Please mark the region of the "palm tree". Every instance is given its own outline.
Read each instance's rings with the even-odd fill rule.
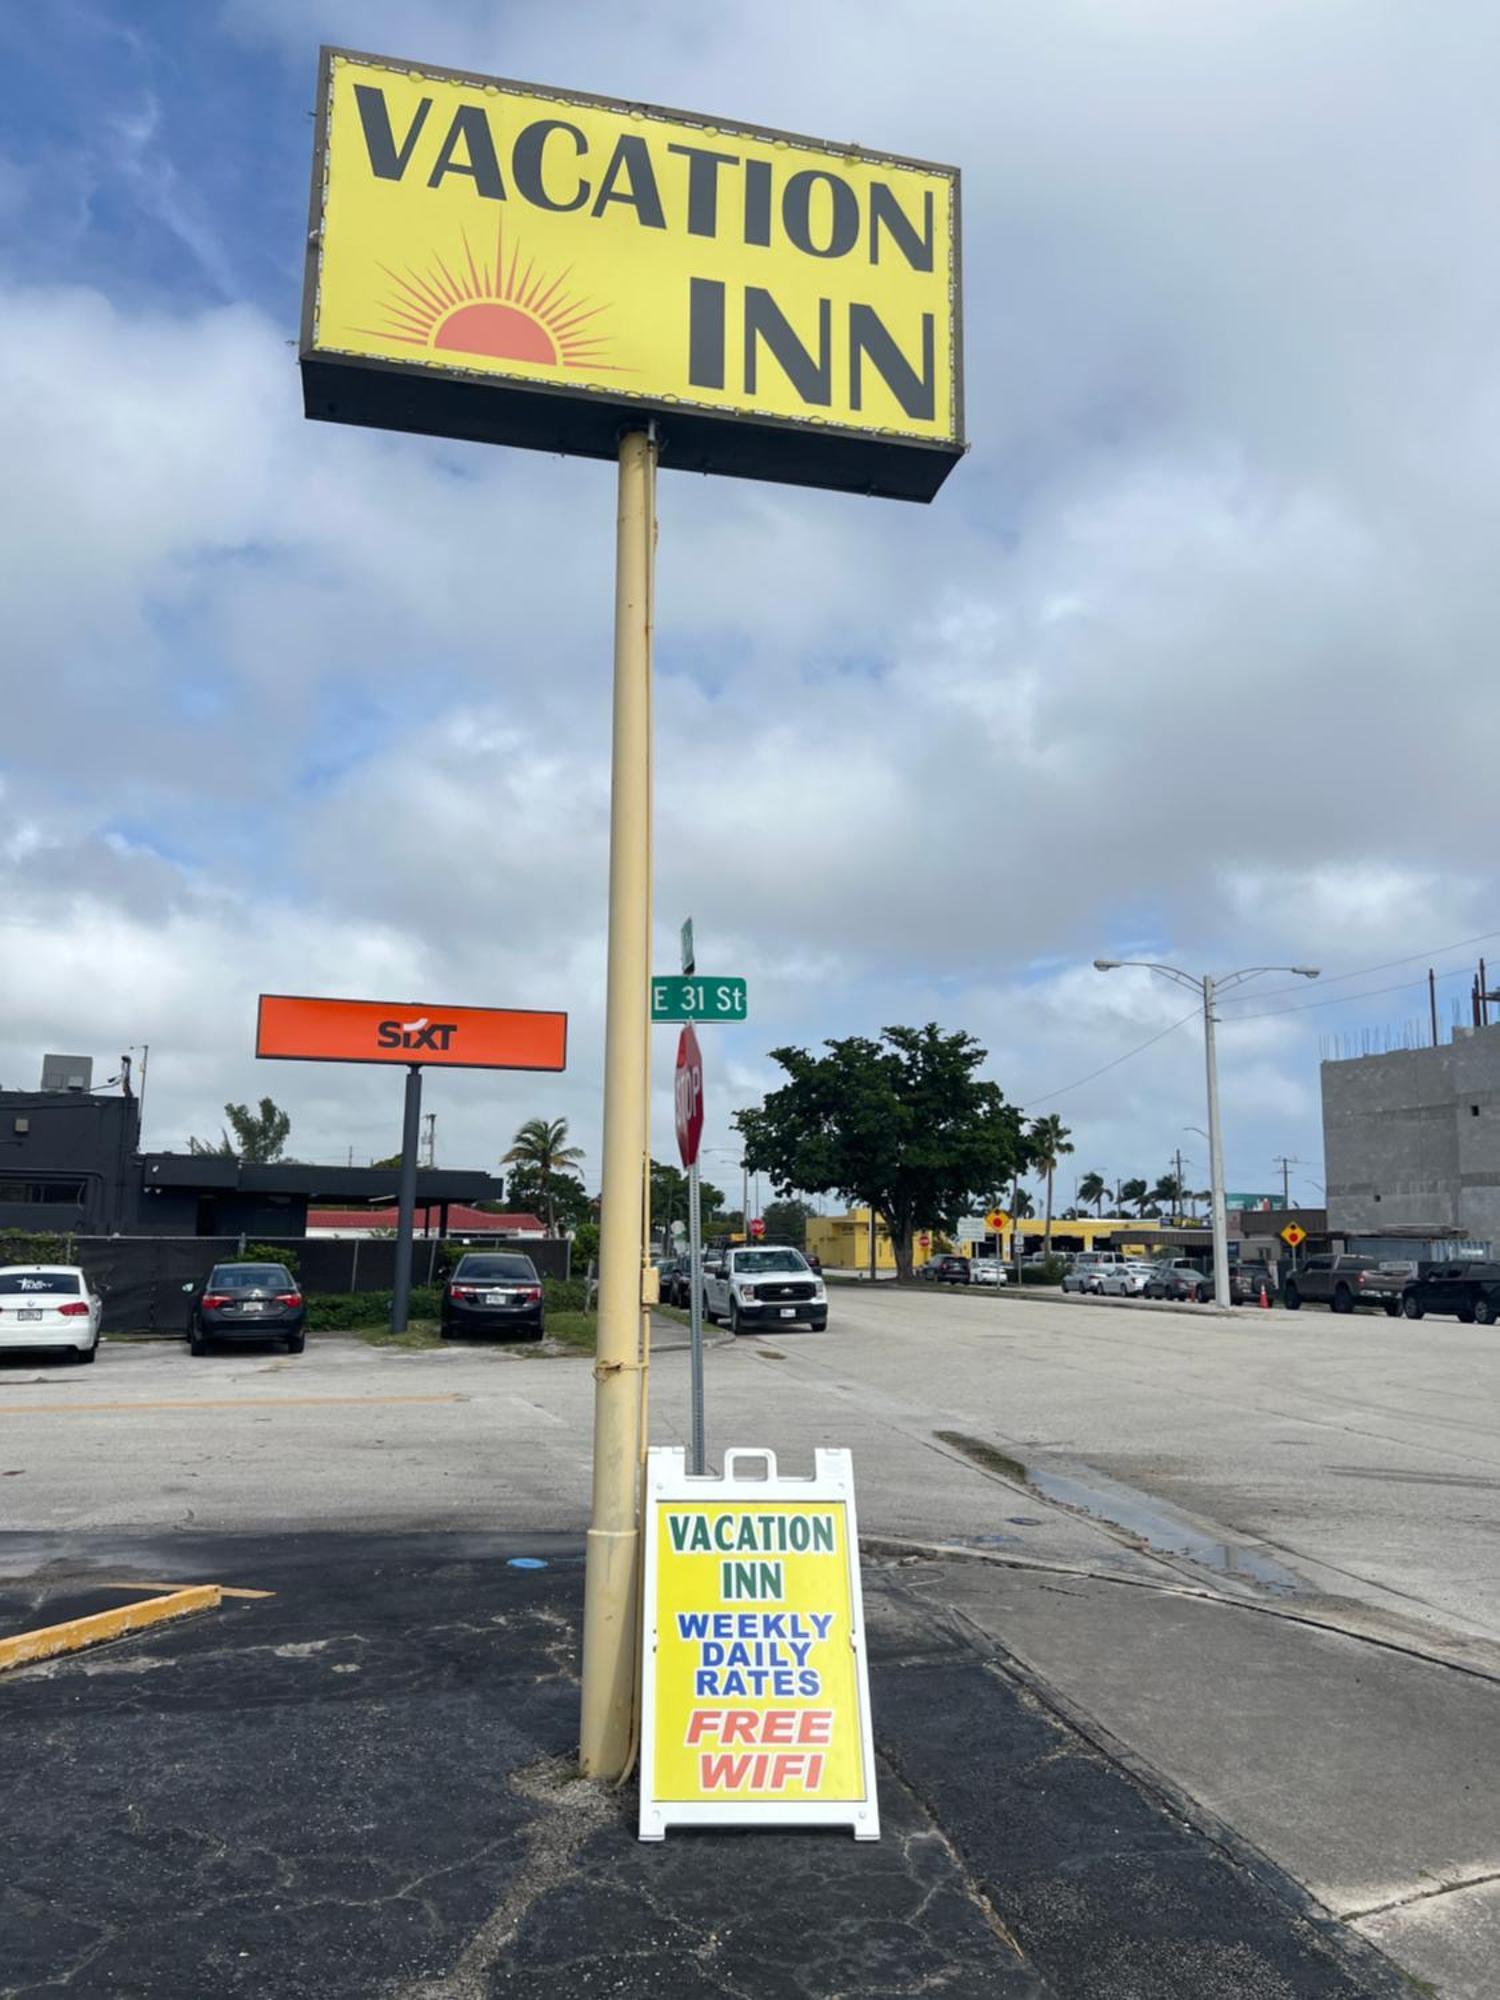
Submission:
[[[1102,1217],[1102,1207],[1104,1199],[1109,1191],[1107,1183],[1101,1175],[1096,1172],[1089,1172],[1081,1177],[1077,1190],[1078,1198],[1082,1203],[1095,1205],[1097,1215]]]
[[[1045,1176],[1046,1184],[1045,1254],[1050,1256],[1053,1218],[1053,1187],[1055,1173],[1061,1158],[1074,1151],[1069,1132],[1056,1113],[1033,1122],[1029,1137],[1034,1169]]]
[[[534,1117],[518,1128],[512,1148],[502,1157],[502,1164],[520,1165],[535,1175],[544,1193],[549,1237],[555,1235],[555,1203],[552,1185],[554,1175],[574,1175],[585,1156],[582,1148],[566,1145],[568,1126],[566,1119],[551,1121]]]
[[[1180,1214],[1185,1192],[1182,1183],[1174,1174],[1160,1176],[1151,1192],[1152,1201],[1162,1206],[1169,1214],[1176,1216]]]
[[[1149,1198],[1149,1189],[1144,1179],[1132,1179],[1122,1183],[1119,1190],[1119,1198],[1122,1206],[1134,1205],[1138,1214],[1143,1214],[1145,1205]]]

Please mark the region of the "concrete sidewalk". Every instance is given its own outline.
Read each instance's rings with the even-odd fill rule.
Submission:
[[[0,1994],[341,1996],[445,2000],[552,1993],[634,2000],[801,2000],[945,1993],[961,2000],[1315,2000],[1411,1993],[1383,1955],[1329,1916],[1270,1858],[1050,1697],[1033,1662],[1012,1661],[991,1634],[1020,1613],[990,1593],[1001,1571],[968,1562],[869,1565],[866,1586],[884,1838],[875,1846],[808,1832],[675,1834],[660,1848],[634,1839],[632,1788],[613,1795],[572,1777],[581,1553],[576,1540],[467,1534],[250,1536],[21,1536],[0,1544],[0,1573],[75,1591],[90,1580],[211,1581],[276,1592],[105,1650],[18,1672],[0,1683],[0,1767],[7,1807],[0,1842]],[[1039,1654],[1049,1627],[1034,1613],[1026,1645]]]

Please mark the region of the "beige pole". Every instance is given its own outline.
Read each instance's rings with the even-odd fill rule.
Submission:
[[[592,1514],[587,1540],[582,1677],[581,1768],[589,1776],[613,1780],[625,1772],[631,1753],[635,1688],[641,1398],[643,1273],[647,1259],[641,1183],[647,1151],[651,796],[650,763],[651,610],[657,449],[653,435],[637,430],[622,437],[619,459],[606,1045]]]

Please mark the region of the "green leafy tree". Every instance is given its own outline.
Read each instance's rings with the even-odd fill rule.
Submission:
[[[1027,1189],[1018,1186],[1013,1190],[1011,1198],[1005,1205],[1007,1211],[1014,1219],[1023,1220],[1034,1219],[1035,1207],[1031,1194]]]
[[[1125,1181],[1119,1186],[1119,1200],[1122,1210],[1127,1207],[1134,1207],[1138,1215],[1144,1215],[1149,1198],[1148,1183],[1143,1179],[1138,1178]]]
[[[592,1204],[582,1184],[569,1175],[557,1171],[545,1176],[536,1170],[521,1167],[507,1175],[505,1201],[500,1204],[484,1204],[504,1212],[527,1212],[545,1218],[549,1236],[572,1231],[593,1215]]]
[[[1101,1174],[1092,1171],[1082,1176],[1078,1185],[1078,1200],[1085,1205],[1095,1205],[1096,1215],[1102,1216],[1103,1201],[1109,1192],[1108,1185]]]
[[[667,1231],[673,1222],[687,1223],[689,1204],[689,1177],[671,1163],[659,1162],[653,1159],[651,1163],[651,1223],[654,1231]],[[705,1221],[720,1210],[724,1198],[722,1190],[699,1177],[700,1218]]]
[[[787,1046],[770,1052],[790,1079],[757,1107],[736,1116],[749,1170],[767,1172],[777,1193],[836,1193],[848,1202],[873,1208],[887,1225],[900,1278],[911,1277],[913,1233],[917,1227],[950,1231],[977,1206],[992,1204],[1029,1159],[1019,1110],[1006,1104],[999,1086],[974,1075],[987,1052],[965,1032],[946,1034],[932,1022],[923,1028],[886,1027],[878,1041],[863,1036],[825,1042],[821,1054]]]
[[[790,1245],[800,1250],[805,1248],[807,1222],[816,1212],[811,1205],[799,1199],[787,1198],[772,1201],[766,1205],[764,1213],[767,1240]]]
[[[189,1138],[189,1152],[194,1155],[229,1157],[252,1163],[273,1163],[282,1158],[290,1129],[290,1117],[267,1096],[261,1099],[257,1111],[242,1104],[225,1103],[224,1111],[231,1130],[223,1130],[218,1144]]]
[[[524,1122],[516,1133],[512,1146],[502,1159],[502,1164],[517,1166],[523,1173],[511,1176],[510,1185],[513,1196],[516,1182],[525,1173],[534,1174],[537,1194],[545,1213],[549,1236],[557,1235],[557,1177],[572,1179],[577,1175],[584,1156],[583,1149],[567,1144],[568,1125],[566,1119],[550,1120],[535,1118]]]
[[[1033,1122],[1029,1140],[1034,1170],[1045,1178],[1046,1192],[1046,1214],[1044,1235],[1045,1253],[1050,1257],[1053,1221],[1054,1178],[1060,1159],[1074,1151],[1068,1130],[1055,1113]]]

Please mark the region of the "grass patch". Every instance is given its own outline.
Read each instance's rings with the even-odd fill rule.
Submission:
[[[551,1310],[546,1314],[545,1325],[546,1334],[555,1341],[577,1351],[591,1354],[596,1352],[597,1315],[579,1310]]]
[[[941,1441],[955,1449],[981,1467],[1024,1486],[1029,1484],[1026,1469],[1020,1462],[982,1440],[952,1431],[942,1430],[933,1434]]]
[[[431,1351],[443,1346],[437,1320],[418,1320],[409,1324],[405,1332],[396,1335],[391,1332],[388,1323],[339,1328],[370,1345],[377,1347],[393,1347],[411,1351]]]

